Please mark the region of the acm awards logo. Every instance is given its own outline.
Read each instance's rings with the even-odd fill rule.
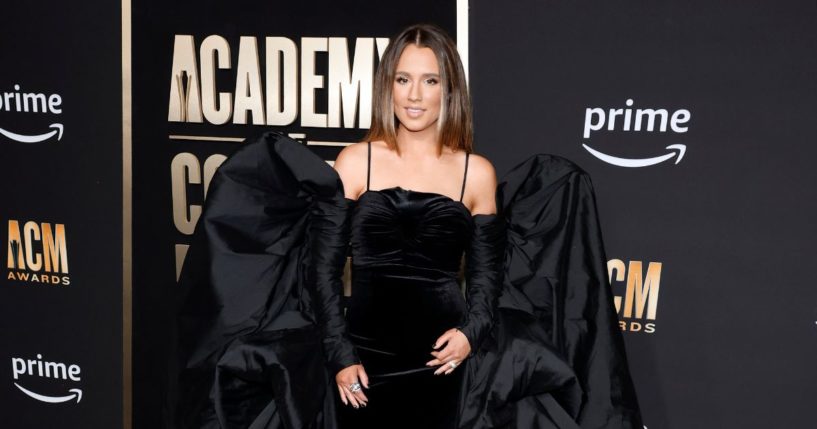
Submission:
[[[662,262],[649,262],[644,272],[644,263],[640,261],[630,261],[626,263],[619,259],[612,259],[607,262],[609,280],[614,290],[622,290],[619,285],[624,284],[624,296],[614,295],[614,302],[619,318],[620,329],[626,332],[641,332],[650,334],[655,332],[662,266]]]
[[[62,113],[62,97],[58,94],[47,94],[35,92],[27,92],[22,90],[21,85],[15,84],[12,91],[0,92],[0,112],[29,113],[58,115]],[[0,124],[0,134],[9,140],[24,143],[38,143],[47,141],[55,137],[57,141],[61,140],[63,133],[63,125],[59,123],[52,123],[47,127],[52,130],[39,132],[32,134],[24,133],[20,130],[13,129],[16,124]]]
[[[53,386],[56,384],[63,387],[68,383],[81,381],[81,370],[80,365],[44,360],[42,354],[37,354],[35,359],[28,359],[16,357],[11,357],[13,382],[14,386],[27,396],[38,401],[52,404],[72,401],[81,402],[83,390],[77,387],[69,387],[66,391],[60,392]]]
[[[58,285],[70,285],[68,266],[68,251],[65,225],[31,221],[23,223],[21,229],[21,222],[17,220],[8,220],[7,259],[7,280],[26,283],[34,283]]]
[[[687,132],[691,114],[688,109],[678,109],[671,113],[668,109],[658,108],[632,108],[634,104],[634,99],[626,99],[624,108],[586,108],[584,120],[583,139],[589,140],[592,133],[605,131],[646,132],[650,133],[654,132],[665,133],[670,130],[674,133],[682,134]],[[672,144],[665,147],[666,153],[660,155],[637,158],[627,158],[605,153],[592,147],[586,143],[582,143],[583,148],[600,160],[613,165],[632,168],[652,166],[675,158],[675,165],[683,159],[687,146],[683,144]]]

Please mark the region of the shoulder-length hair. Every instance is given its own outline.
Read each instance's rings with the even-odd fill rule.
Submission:
[[[399,59],[406,46],[413,44],[417,46],[430,48],[435,54],[440,70],[442,92],[440,114],[437,125],[440,144],[456,151],[461,150],[471,153],[473,144],[473,132],[471,102],[464,70],[454,42],[443,30],[436,26],[428,24],[417,24],[404,29],[389,45],[384,53],[374,78],[371,125],[365,141],[382,140],[391,148],[399,152],[396,137],[398,121],[394,113],[393,98],[393,85]]]

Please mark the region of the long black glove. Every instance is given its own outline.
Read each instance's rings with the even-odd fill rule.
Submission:
[[[502,288],[503,259],[506,239],[506,231],[504,221],[500,214],[478,214],[473,217],[475,225],[469,244],[466,250],[466,289],[468,310],[466,322],[459,328],[469,340],[472,355],[478,350],[491,329],[496,313],[498,298]]]
[[[348,338],[345,318],[343,314],[342,301],[343,286],[342,277],[350,234],[350,215],[353,202],[335,194],[329,198],[316,198],[311,207],[308,231],[308,255],[305,268],[306,274],[305,284],[310,294],[316,321],[321,329],[323,347],[330,373],[334,376],[340,370],[350,365],[360,363],[355,347]]]

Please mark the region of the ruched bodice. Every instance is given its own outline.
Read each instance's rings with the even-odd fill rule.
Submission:
[[[397,267],[422,270],[436,270],[455,276],[459,270],[462,254],[473,227],[473,218],[463,203],[441,194],[406,190],[400,187],[365,191],[359,198],[353,213],[351,242],[353,263],[356,268]]]

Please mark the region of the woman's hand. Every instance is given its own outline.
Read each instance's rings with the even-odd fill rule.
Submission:
[[[367,405],[368,400],[362,389],[352,392],[352,384],[359,383],[367,389],[369,388],[368,377],[362,365],[356,364],[347,367],[339,371],[336,376],[336,381],[340,394],[341,399],[346,406],[350,404],[355,408]]]
[[[434,349],[447,342],[447,344],[442,350],[430,352],[436,358],[426,363],[427,366],[443,365],[436,370],[434,374],[438,375],[442,373],[449,374],[470,354],[471,350],[470,344],[466,336],[457,328],[452,328],[447,331],[438,338],[434,345]],[[456,366],[450,366],[452,361]]]

